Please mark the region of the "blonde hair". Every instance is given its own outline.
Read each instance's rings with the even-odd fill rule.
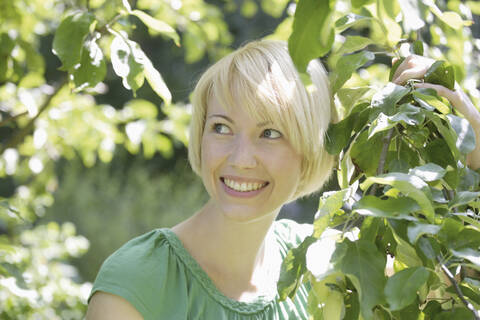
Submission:
[[[228,108],[241,107],[257,121],[270,121],[278,126],[296,151],[302,156],[301,173],[299,185],[291,201],[319,190],[331,173],[335,159],[325,151],[324,145],[326,133],[329,124],[335,116],[326,72],[320,62],[315,60],[311,61],[307,69],[313,84],[305,87],[289,55],[286,43],[282,41],[262,40],[249,43],[223,58],[210,67],[202,76],[195,87],[192,97],[193,112],[190,129],[189,160],[194,172],[200,175],[201,167],[201,145],[209,99],[214,95],[221,105]]]

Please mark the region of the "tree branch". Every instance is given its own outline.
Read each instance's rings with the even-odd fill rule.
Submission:
[[[0,127],[1,127],[15,120],[20,117],[28,114],[28,111],[24,111],[26,112],[23,112],[14,116],[8,118],[1,121],[0,122]]]
[[[53,93],[47,97],[39,109],[37,114],[31,119],[26,126],[21,129],[18,133],[13,136],[5,146],[0,149],[0,154],[2,154],[6,149],[10,148],[14,148],[23,141],[26,136],[30,134],[35,122],[42,113],[49,107],[52,100],[67,83],[69,81],[65,77],[55,88]]]
[[[377,170],[377,175],[380,175],[384,173],[384,169],[387,157],[388,151],[389,146],[392,138],[395,127],[394,127],[388,130],[387,135],[383,138],[383,145],[380,157],[379,164]],[[369,193],[371,195],[375,195],[376,192],[379,185],[375,183],[372,187]]]
[[[458,296],[463,303],[467,308],[469,310],[472,312],[475,320],[480,320],[480,315],[479,311],[475,309],[473,305],[468,301],[465,298],[458,284],[453,275],[445,265],[441,261],[440,257],[437,256],[437,259],[440,264],[442,270],[449,280],[453,286]]]

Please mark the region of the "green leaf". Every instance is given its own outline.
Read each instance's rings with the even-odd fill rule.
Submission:
[[[437,94],[435,90],[428,88],[418,88],[412,91],[414,100],[422,107],[430,111],[433,111],[433,107],[439,111],[443,114],[449,114],[451,111],[450,107],[444,104],[441,99]]]
[[[408,241],[404,240],[406,236],[406,221],[398,220],[393,220],[389,219],[387,224],[392,232],[393,237],[396,243],[396,246],[394,251],[395,259],[410,267],[419,266],[423,264],[417,253],[415,249]]]
[[[425,119],[425,115],[420,108],[409,103],[404,103],[398,107],[397,111],[394,115],[390,116],[390,121],[397,123],[401,122],[407,125],[415,126],[423,123],[424,119]]]
[[[334,39],[334,31],[332,26],[331,19],[335,5],[335,0],[303,0],[297,4],[294,17],[293,30],[288,42],[288,48],[293,61],[300,72],[304,72],[309,62],[313,59],[323,56],[331,49]]]
[[[6,217],[6,219],[11,218],[15,219],[19,221],[24,220],[21,216],[19,211],[14,207],[9,204],[8,200],[0,200],[0,218],[1,216],[3,221]]]
[[[70,70],[81,61],[81,53],[84,41],[89,32],[91,26],[95,19],[94,15],[88,12],[78,12],[64,18],[55,32],[53,43],[53,53],[58,56],[62,63],[61,70],[65,71]]]
[[[423,42],[419,40],[415,40],[413,44],[413,54],[414,54],[418,55],[423,56],[424,52],[424,49]]]
[[[425,82],[441,85],[451,90],[454,90],[455,82],[455,75],[453,66],[449,65],[444,61],[435,61],[425,74],[424,78]]]
[[[151,87],[158,96],[162,98],[166,105],[170,105],[171,103],[172,97],[171,93],[163,79],[161,75],[156,69],[148,57],[144,56],[143,61],[144,70],[145,74],[145,78],[146,78]]]
[[[309,246],[317,240],[316,238],[310,236],[305,238],[303,242],[296,248],[290,249],[282,263],[280,277],[277,284],[279,299],[282,301],[288,297],[293,298],[302,281],[302,277],[306,270],[306,252]]]
[[[86,42],[82,51],[82,56],[80,64],[73,72],[73,79],[76,87],[81,89],[87,87],[95,87],[98,83],[103,81],[106,75],[107,71],[105,59],[102,51],[96,42],[96,39],[92,39]]]
[[[337,123],[331,123],[327,131],[326,138],[327,136],[325,146],[326,150],[329,154],[336,155],[340,153],[342,149],[346,147],[350,138],[353,127],[353,119],[350,117],[348,117]]]
[[[427,163],[427,164],[410,169],[408,174],[410,175],[414,175],[419,177],[423,180],[429,182],[438,180],[443,178],[446,173],[445,169],[433,163]]]
[[[422,158],[427,162],[435,163],[442,167],[447,168],[445,167],[456,165],[456,163],[450,150],[447,144],[444,139],[434,139],[426,144],[423,150],[421,149]]]
[[[432,196],[428,185],[418,177],[401,173],[390,173],[374,177],[368,177],[360,186],[362,190],[366,190],[374,183],[389,185],[397,189],[404,194],[404,195],[413,199],[419,204],[422,209],[423,213],[430,222],[432,223],[435,215],[431,200]]]
[[[368,131],[362,131],[356,139],[353,144],[350,151],[350,155],[353,163],[357,166],[364,172],[368,175],[372,175],[376,174],[381,153],[382,149],[383,148],[377,147],[383,144],[383,138],[386,133],[381,133],[374,136],[370,139],[368,139]],[[369,150],[369,152],[365,152],[365,150]]]
[[[289,0],[262,0],[261,2],[262,10],[266,13],[275,18],[281,18],[286,6],[289,2]]]
[[[148,28],[170,38],[174,41],[177,46],[180,46],[180,38],[175,29],[165,22],[154,18],[146,13],[140,10],[134,10],[129,13],[134,15],[140,19]]]
[[[391,198],[384,200],[374,196],[368,195],[362,198],[353,205],[353,211],[359,214],[364,215],[386,218],[401,219],[409,220],[413,221],[418,220],[409,214],[419,210],[420,208],[415,201],[407,197]]]
[[[368,131],[368,139],[369,139],[379,132],[382,132],[394,127],[396,124],[395,122],[391,122],[389,117],[385,115],[382,111],[372,123]]]
[[[145,55],[138,45],[138,44],[128,39],[126,34],[122,34],[116,33],[111,45],[111,59],[114,71],[118,76],[122,77],[124,88],[131,89],[134,93],[143,85],[144,79],[144,68],[143,64]]]
[[[341,150],[345,148],[350,140],[352,131],[353,130],[359,131],[365,124],[368,120],[368,116],[370,111],[368,108],[369,104],[367,103],[362,103],[355,106],[352,111],[351,114],[341,121],[337,123],[331,123],[327,131],[325,147],[328,152],[333,155],[339,154]]]
[[[393,83],[388,83],[382,90],[378,92],[372,97],[371,106],[378,109],[377,114],[381,112],[389,116],[394,114],[396,104],[404,97],[409,93],[410,93],[410,89],[402,86],[397,85]]]
[[[247,18],[251,18],[255,16],[257,14],[258,10],[258,6],[255,1],[251,0],[248,0],[244,1],[241,7],[241,11],[242,15],[243,16]]]
[[[154,104],[149,101],[142,99],[133,99],[128,102],[125,106],[126,112],[131,113],[134,119],[140,118],[141,119],[156,119],[158,114],[158,109]]]
[[[354,71],[366,64],[366,63],[374,60],[375,56],[374,54],[368,51],[363,51],[358,53],[342,56],[338,61],[333,72],[331,74],[330,78],[332,85],[332,92],[336,93],[352,75]]]
[[[385,131],[395,126],[399,123],[403,123],[405,125],[403,126],[410,125],[414,126],[423,123],[425,116],[418,107],[408,103],[406,103],[399,106],[396,111],[397,111],[394,115],[390,116],[385,115],[383,112],[380,112],[377,117],[372,123],[369,129],[369,138],[381,131]]]
[[[470,248],[462,248],[464,249],[452,250],[451,250],[454,255],[458,257],[463,258],[468,260],[474,264],[480,267],[480,253],[478,250]]]
[[[335,54],[338,55],[342,55],[347,54],[364,49],[366,47],[375,42],[369,38],[364,37],[360,36],[347,36],[344,43],[342,45],[339,49]]]
[[[320,281],[312,281],[312,288],[310,292],[310,295],[314,296],[315,305],[311,304],[309,309],[315,309],[314,306],[318,311],[312,313],[315,314],[321,319],[336,319],[341,320],[344,307],[343,293],[339,287],[339,284],[343,286],[343,275],[338,273],[336,274],[332,274],[328,276]],[[319,311],[319,304],[323,307]]]
[[[422,223],[414,223],[413,225],[409,225],[407,229],[407,233],[408,237],[410,243],[415,244],[420,236],[424,235],[425,234],[429,234],[434,235],[438,233],[441,227],[437,225],[428,224]]]
[[[426,112],[427,118],[434,123],[437,129],[443,137],[449,148],[453,157],[457,160],[461,159],[460,153],[457,147],[457,138],[456,133],[449,125],[449,122],[447,122],[448,125],[445,125],[440,117],[436,114],[432,112]]]
[[[418,252],[421,253],[428,259],[435,261],[435,266],[437,263],[436,257],[440,254],[441,250],[440,246],[435,241],[435,240],[429,237],[420,237],[417,241],[418,248],[419,248]]]
[[[383,304],[385,300],[383,292],[386,281],[384,274],[384,270],[386,262],[385,256],[381,254],[373,243],[365,240],[360,240],[352,242],[346,238],[342,243],[337,244],[337,249],[332,259],[335,267],[343,272],[351,281],[355,287],[359,295],[361,313],[364,319],[372,319],[373,315],[372,308],[379,304]]]
[[[472,0],[473,1],[466,1],[466,5],[469,7],[473,14],[480,15],[480,3]]]
[[[388,279],[384,291],[390,310],[394,311],[402,309],[412,303],[413,303],[417,295],[417,292],[420,288],[429,278],[429,271],[423,267],[412,267],[400,271],[396,273]]]
[[[449,209],[453,208],[466,204],[479,198],[480,196],[480,192],[460,191],[456,193],[454,197],[449,204]]]
[[[357,15],[352,13],[350,13],[338,19],[335,23],[335,28],[336,28],[338,33],[339,33],[349,28],[355,26],[357,26],[368,23],[373,19],[370,17]]]
[[[349,293],[345,299],[345,315],[343,319],[344,320],[357,320],[359,319],[360,307],[358,293],[353,291],[354,292]]]
[[[342,88],[337,91],[337,95],[342,105],[348,114],[350,110],[370,89],[370,87],[357,87],[355,88]]]
[[[353,189],[345,189],[337,191],[324,192],[321,197],[319,201],[319,205],[318,210],[315,216],[314,227],[314,231],[313,235],[315,238],[319,238],[328,226],[331,218],[336,212],[340,210],[343,205],[345,200],[351,195]]]
[[[374,0],[351,0],[351,3],[354,8],[359,8],[367,4],[374,2]]]
[[[475,134],[468,120],[451,114],[450,113],[447,117],[449,121],[451,126],[456,133],[457,137],[456,142],[456,146],[461,153],[466,154],[472,152],[475,148],[476,143]]]
[[[462,28],[465,26],[469,26],[474,22],[466,20],[463,20],[461,17],[458,13],[451,11],[442,12],[435,4],[433,1],[427,4],[430,8],[431,12],[435,14],[440,20],[452,28],[457,30]]]
[[[478,305],[480,305],[480,296],[478,286],[476,287],[470,284],[468,284],[460,283],[459,286],[464,296],[469,298],[472,301]],[[447,293],[448,292],[455,295],[457,294],[454,287],[452,286],[451,286],[446,289]]]
[[[475,319],[471,311],[463,307],[456,307],[450,310],[442,310],[439,312],[435,314],[434,320],[475,320]]]

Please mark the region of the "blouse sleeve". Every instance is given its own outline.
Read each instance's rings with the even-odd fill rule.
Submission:
[[[162,234],[155,230],[133,239],[132,239],[115,252],[104,261],[94,283],[88,301],[98,291],[102,291],[120,296],[132,304],[142,315],[146,319],[151,319],[155,318],[157,312],[153,310],[152,306],[158,306],[158,299],[163,296],[162,301],[167,305],[174,302],[165,301],[170,297],[174,298],[166,292],[161,292],[166,287],[165,282],[168,277],[167,275],[168,269],[164,263],[168,263],[169,249]]]

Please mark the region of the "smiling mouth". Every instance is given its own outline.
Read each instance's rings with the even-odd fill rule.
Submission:
[[[266,182],[262,183],[254,182],[240,182],[242,183],[226,178],[221,177],[220,180],[229,188],[238,192],[250,192],[255,191],[261,189],[265,187],[270,183]]]

